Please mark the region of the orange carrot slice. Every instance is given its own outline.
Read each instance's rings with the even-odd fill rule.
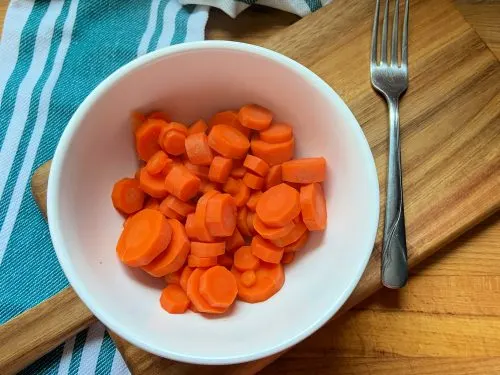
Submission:
[[[169,115],[165,112],[161,111],[155,111],[148,114],[147,118],[150,119],[159,119],[164,121],[168,123],[171,120]]]
[[[225,267],[229,269],[232,267],[233,263],[233,258],[227,254],[224,254],[217,257],[218,264]]]
[[[294,138],[287,141],[279,143],[269,143],[264,141],[260,139],[253,139],[251,142],[251,149],[253,154],[258,157],[262,159],[266,162],[271,166],[283,163],[293,158],[294,150]]]
[[[142,113],[137,111],[133,111],[131,114],[132,129],[134,134],[146,121],[146,116]]]
[[[181,314],[185,312],[188,308],[190,302],[186,293],[179,285],[174,284],[170,284],[165,288],[163,290],[160,299],[160,303],[162,307],[168,312],[172,314]]]
[[[214,242],[214,237],[210,233],[206,225],[206,214],[208,202],[211,198],[219,194],[217,190],[207,191],[197,202],[197,207],[195,213],[194,225],[196,232],[196,236],[200,241],[207,242]]]
[[[230,173],[232,177],[240,179],[243,178],[243,177],[247,171],[247,169],[243,167],[237,167],[239,168],[234,168]]]
[[[225,184],[224,184],[222,189],[223,191],[232,195],[236,194],[239,192],[240,188],[240,180],[229,177]]]
[[[294,224],[293,229],[289,233],[284,236],[277,239],[272,240],[273,244],[279,247],[284,247],[289,245],[299,240],[304,233],[307,232],[307,228],[301,220],[294,220]]]
[[[241,279],[240,280],[242,284],[246,287],[251,287],[255,284],[256,280],[256,276],[255,271],[251,270],[246,270],[248,271],[244,271],[241,275]]]
[[[237,158],[235,159],[243,158],[250,146],[250,144],[247,137],[238,130],[228,125],[215,125],[211,130],[208,137],[208,143],[210,147],[223,156],[229,158]]]
[[[150,157],[160,150],[160,146],[158,142],[160,134],[162,130],[167,124],[165,121],[156,119],[151,119],[138,128],[135,134],[135,140],[136,150],[138,155],[141,160],[148,161]]]
[[[169,245],[172,235],[172,230],[171,226],[167,220],[159,211],[148,209],[143,209],[132,216],[126,226],[124,227],[117,244],[117,253],[120,260],[127,265],[133,267],[138,267],[143,266],[149,263],[164,251]]]
[[[178,214],[182,217],[186,217],[189,214],[194,212],[195,210],[195,206],[189,203],[182,201],[174,196],[170,195],[166,197],[162,203]]]
[[[258,216],[255,213],[255,212],[248,211],[247,214],[247,226],[251,235],[254,235],[256,232],[253,224],[254,220],[254,217]]]
[[[256,206],[256,212],[260,219],[267,225],[271,227],[283,227],[289,223],[300,214],[301,209],[299,192],[286,184],[282,183],[271,188],[263,193]]]
[[[324,230],[326,228],[327,220],[327,216],[326,203],[322,187],[317,183],[313,183],[313,184],[302,186],[300,190],[300,204],[302,212],[302,216],[304,223],[309,230],[312,231]]]
[[[114,206],[117,210],[126,214],[130,214],[138,211],[143,208],[145,196],[143,191],[140,189],[140,185],[138,180],[130,178],[123,178],[115,183],[113,187],[112,194],[112,201]]]
[[[192,304],[198,312],[207,313],[220,314],[225,312],[227,310],[225,308],[215,307],[211,306],[203,297],[200,293],[200,284],[201,276],[207,271],[200,269],[195,269],[191,274],[188,280],[187,287],[187,294]]]
[[[182,221],[184,217],[175,211],[173,210],[167,205],[165,200],[164,200],[160,203],[159,207],[159,211],[168,218],[173,219],[180,221]]]
[[[267,226],[256,214],[253,218],[253,226],[256,232],[264,238],[268,240],[275,240],[287,236],[294,229],[296,224],[293,221],[289,223],[282,227],[275,228]]]
[[[161,150],[159,150],[153,155],[151,157],[148,161],[145,167],[149,174],[154,175],[161,173],[162,173],[163,169],[167,166],[169,159],[166,153]]]
[[[187,126],[181,123],[175,122],[169,122],[164,132],[165,134],[173,130],[173,131],[177,131],[181,133],[186,136],[189,134]]]
[[[208,128],[207,124],[206,123],[202,118],[191,125],[188,129],[189,134],[204,133],[205,133]]]
[[[282,183],[282,176],[281,165],[275,165],[271,167],[270,167],[269,171],[265,178],[265,189],[267,190],[274,186],[278,185],[278,184]]]
[[[177,220],[173,219],[167,219],[168,223],[172,229],[172,238],[170,243],[165,251],[148,264],[142,267],[146,272],[156,277],[161,277],[169,273],[175,272],[183,266],[188,256],[190,250],[191,244],[186,234],[184,226]]]
[[[250,246],[241,246],[234,254],[234,260],[233,258],[234,265],[237,269],[241,271],[250,270],[256,270],[260,265],[260,260],[253,254]]]
[[[212,257],[200,257],[192,254],[188,256],[188,266],[194,268],[205,268],[217,265],[217,258],[216,256]]]
[[[232,235],[236,227],[236,214],[237,214],[235,201],[231,195],[227,194],[217,194],[208,200],[205,219],[205,223],[208,230],[212,236],[227,237]]]
[[[167,274],[164,278],[168,285],[169,284],[180,284],[180,279],[182,271],[182,268],[178,270],[178,271]]]
[[[237,217],[237,227],[241,234],[248,237],[251,236],[250,230],[249,230],[247,221],[248,211],[246,207],[243,207],[238,210]]]
[[[200,242],[191,242],[191,254],[200,257],[216,257],[225,253],[225,242],[206,243]]]
[[[185,160],[183,164],[188,170],[201,179],[208,179],[209,171],[209,167],[205,166],[192,164],[192,163],[187,160]]]
[[[291,160],[283,163],[282,166],[282,177],[284,181],[295,183],[306,184],[325,181],[326,172],[326,160],[322,157],[317,158],[307,158]]]
[[[285,276],[283,268],[281,264],[274,264],[262,263],[260,267],[255,271],[256,279],[254,284],[250,287],[246,287],[241,281],[241,273],[234,266],[231,270],[236,279],[238,287],[238,298],[243,301],[251,303],[255,303],[264,301],[268,299],[278,292],[282,287],[285,281]]]
[[[235,229],[231,237],[229,237],[226,241],[226,251],[229,252],[233,252],[234,250],[239,248],[245,244],[245,242],[238,228],[235,228]]]
[[[149,195],[155,198],[164,198],[168,193],[165,187],[165,180],[163,175],[151,175],[147,172],[146,168],[142,168],[140,172],[139,183],[141,190],[142,190]]]
[[[200,192],[204,194],[210,191],[218,190],[218,186],[215,183],[202,179],[200,185]]]
[[[237,296],[238,290],[234,275],[226,268],[218,265],[210,268],[203,273],[200,278],[199,292],[202,296],[212,307],[227,308],[233,303]]]
[[[283,255],[284,251],[283,247],[279,247],[257,235],[258,236],[253,237],[251,245],[252,254],[261,260],[270,263],[280,263],[281,259]]]
[[[184,154],[186,152],[185,145],[186,135],[176,130],[169,130],[162,136],[161,141],[161,145],[164,151],[170,154],[175,156]]]
[[[166,177],[164,185],[167,191],[181,200],[186,201],[192,198],[196,195],[199,190],[200,184],[200,179],[192,173],[183,165],[174,165]]]
[[[197,229],[195,225],[195,215],[193,212],[192,214],[188,214],[186,217],[185,227],[187,235],[190,240],[197,240]]]
[[[272,121],[273,117],[272,113],[267,109],[261,106],[254,104],[248,104],[241,108],[238,114],[238,118],[241,124],[245,127],[252,129],[261,131],[267,129],[270,125]]]
[[[264,184],[264,180],[263,177],[261,177],[249,172],[247,172],[244,176],[242,181],[243,181],[245,185],[254,190],[261,190]]]
[[[247,155],[244,161],[243,165],[249,170],[262,177],[266,176],[269,171],[269,165],[263,160],[253,155]]]
[[[247,207],[250,211],[255,212],[256,206],[262,194],[262,192],[260,191],[256,191],[251,194],[246,204]]]
[[[235,203],[237,207],[241,207],[245,206],[247,202],[250,197],[250,188],[245,184],[244,184],[242,180],[238,180],[239,189],[237,193],[232,195],[234,199]]]
[[[208,176],[209,180],[214,182],[225,183],[230,175],[233,163],[232,159],[228,159],[220,156],[215,156],[212,161],[209,171]]]
[[[285,142],[289,140],[293,137],[293,131],[291,126],[287,124],[283,123],[276,123],[271,125],[267,130],[261,131],[259,135],[262,140],[269,143],[278,143]]]
[[[281,263],[284,264],[289,264],[293,262],[295,255],[295,253],[293,252],[285,252],[282,258]]]
[[[251,130],[242,126],[238,119],[238,113],[234,111],[222,111],[224,112],[219,112],[212,117],[209,122],[210,126],[211,127],[222,124],[231,126],[238,130],[248,138],[250,134]]]
[[[204,133],[196,133],[188,136],[185,141],[185,147],[188,158],[191,163],[197,165],[210,165],[213,159],[213,154],[211,148],[209,147],[207,135]]]
[[[188,280],[194,269],[188,266],[185,266],[182,270],[179,283],[183,290],[186,291],[187,291],[187,286]]]
[[[301,250],[305,245],[307,242],[309,235],[309,231],[305,231],[302,235],[298,240],[286,246],[285,245],[284,251],[286,255],[286,253],[295,252]]]

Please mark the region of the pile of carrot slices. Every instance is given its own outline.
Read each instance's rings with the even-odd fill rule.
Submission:
[[[112,191],[113,206],[126,217],[116,249],[119,259],[129,267],[139,267],[152,276],[164,278],[167,284],[160,297],[160,305],[170,313],[184,313],[189,309],[199,313],[221,314],[227,312],[237,299],[251,303],[263,302],[281,290],[285,280],[284,265],[293,262],[295,253],[305,246],[310,231],[324,231],[327,221],[326,205],[322,185],[326,175],[326,161],[323,157],[293,159],[295,141],[292,127],[284,123],[273,123],[273,113],[257,104],[244,105],[239,111],[226,111],[215,114],[208,123],[201,119],[190,126],[172,121],[164,112],[155,112],[147,116],[139,113],[132,115],[136,150],[141,166],[133,178],[124,178],[116,182]]]

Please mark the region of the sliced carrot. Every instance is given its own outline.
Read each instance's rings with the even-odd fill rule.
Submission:
[[[206,225],[206,214],[208,202],[211,198],[220,193],[215,190],[206,192],[198,201],[195,213],[194,225],[196,233],[196,237],[201,241],[206,242],[214,242],[214,237],[210,233]]]
[[[160,203],[157,199],[150,197],[148,197],[144,205],[144,208],[148,208],[152,209],[159,210],[159,207]]]
[[[201,179],[200,188],[200,192],[204,194],[205,193],[209,191],[211,191],[218,190],[218,186],[214,183],[203,179]]]
[[[169,122],[166,128],[165,133],[165,134],[173,130],[173,131],[177,131],[185,135],[186,137],[189,134],[187,126],[181,123],[175,122]]]
[[[206,210],[205,223],[208,230],[212,236],[225,237],[231,236],[236,226],[236,214],[237,214],[235,201],[231,195],[227,194],[217,194],[208,200]]]
[[[293,158],[294,150],[294,138],[287,141],[279,143],[269,143],[264,141],[260,139],[256,139],[252,140],[251,145],[251,149],[253,154],[267,162],[271,166],[283,163]]]
[[[219,156],[215,156],[212,161],[209,171],[208,176],[209,180],[220,183],[225,183],[230,175],[233,163],[231,159],[226,158]]]
[[[192,254],[188,256],[188,266],[194,268],[205,268],[217,265],[217,258],[216,256],[210,257],[200,257]]]
[[[238,118],[241,124],[246,127],[252,129],[261,131],[267,129],[270,125],[272,121],[273,117],[272,113],[267,109],[261,106],[254,104],[248,104],[241,108],[238,114]]]
[[[261,131],[259,135],[262,140],[269,143],[279,143],[284,142],[290,140],[293,136],[293,131],[291,126],[287,124],[283,123],[276,123],[271,125],[267,130]]]
[[[188,214],[186,217],[185,227],[187,235],[190,240],[197,240],[197,230],[195,226],[195,215],[193,212],[192,214]]]
[[[165,176],[169,173],[172,168],[176,163],[176,161],[171,158],[168,158],[166,162],[164,167],[162,171],[162,174]]]
[[[201,276],[207,271],[200,269],[195,269],[191,274],[188,280],[187,287],[187,295],[193,305],[197,311],[204,313],[209,313],[220,314],[225,312],[227,310],[224,308],[220,308],[211,306],[203,297],[200,293],[200,282]]]
[[[274,186],[278,185],[278,184],[282,183],[282,174],[281,165],[278,164],[271,167],[270,168],[268,173],[265,178],[265,189],[267,190]]]
[[[302,235],[298,240],[288,245],[284,248],[285,253],[295,252],[300,250],[304,247],[307,242],[309,235],[309,231],[305,231]]]
[[[283,255],[284,251],[283,247],[279,247],[257,235],[253,237],[251,245],[252,254],[261,260],[270,263],[279,263]]]
[[[175,284],[170,284],[165,288],[163,290],[160,299],[160,303],[163,308],[168,312],[172,314],[181,314],[185,312],[188,308],[190,303],[189,299],[186,293],[179,285]]]
[[[238,180],[239,188],[238,192],[237,193],[232,195],[236,204],[237,207],[241,207],[245,206],[247,202],[250,197],[250,188],[245,184],[244,184],[242,180]]]
[[[248,211],[246,207],[243,207],[238,210],[237,217],[237,227],[240,232],[242,235],[247,237],[252,236],[248,227],[247,220]]]
[[[208,179],[209,169],[209,167],[207,166],[198,165],[192,164],[189,160],[185,160],[183,163],[186,168],[195,175],[201,179]]]
[[[114,184],[111,196],[114,207],[121,212],[126,214],[130,214],[138,211],[143,208],[145,197],[143,190],[140,189],[140,185],[138,180],[130,178],[123,178]]]
[[[170,224],[164,216],[159,211],[148,209],[143,209],[132,216],[130,220],[124,228],[117,244],[117,253],[120,260],[127,265],[133,267],[143,266],[149,263],[164,251],[170,245],[172,234],[172,229]]]
[[[170,219],[174,219],[179,221],[183,221],[184,217],[169,207],[165,200],[164,200],[160,203],[159,207],[159,211],[168,218]]]
[[[185,145],[186,135],[176,130],[170,130],[164,134],[161,139],[161,145],[163,150],[169,154],[177,156],[178,155],[183,155],[186,151]]]
[[[150,157],[160,150],[160,146],[158,141],[161,132],[167,124],[165,121],[157,119],[150,119],[136,130],[135,135],[135,140],[136,150],[138,155],[141,160],[148,161]]]
[[[304,233],[307,232],[307,228],[304,224],[302,220],[295,220],[293,230],[291,231],[286,235],[280,238],[272,240],[273,244],[274,244],[279,247],[283,247],[287,246],[299,240]]]
[[[188,266],[185,266],[182,270],[179,283],[183,290],[186,291],[187,291],[187,286],[188,280],[194,269]]]
[[[223,186],[222,190],[225,192],[230,194],[233,195],[238,193],[240,189],[240,180],[229,177],[228,179]]]
[[[148,114],[147,118],[150,119],[158,119],[162,120],[166,122],[170,122],[170,117],[166,112],[160,111],[155,111]]]
[[[128,216],[123,222],[122,226],[123,228],[128,225],[129,222],[130,224],[130,221],[133,216],[133,214],[132,214]]]
[[[225,242],[203,243],[205,242],[191,242],[191,254],[200,257],[216,257],[225,253]]]
[[[251,235],[254,235],[256,233],[253,222],[254,222],[254,217],[258,216],[255,213],[255,212],[248,211],[247,214],[247,226]]]
[[[165,186],[165,179],[163,175],[150,175],[147,171],[145,167],[141,169],[139,181],[140,187],[144,192],[151,196],[155,198],[164,198],[168,193]]]
[[[151,175],[155,175],[161,173],[166,166],[168,162],[169,159],[166,153],[161,150],[159,150],[149,159],[146,165],[146,169]]]
[[[260,191],[256,191],[251,194],[246,204],[247,207],[250,211],[255,212],[256,207],[257,203],[260,198],[262,194],[262,192]]]
[[[229,269],[232,267],[233,263],[233,258],[227,254],[224,254],[217,257],[218,264],[225,267]]]
[[[294,229],[296,224],[293,221],[289,223],[282,227],[275,228],[267,226],[256,214],[253,218],[253,226],[256,232],[264,238],[269,240],[273,240],[281,238],[289,234]]]
[[[169,284],[180,284],[180,280],[181,274],[183,269],[179,269],[178,271],[167,274],[164,278],[168,285]]]
[[[208,142],[209,146],[224,157],[238,159],[244,157],[250,147],[250,143],[247,137],[238,130],[228,125],[215,125],[211,130],[208,137]]]
[[[255,272],[256,279],[254,284],[250,287],[246,287],[241,281],[241,273],[234,266],[231,270],[236,279],[238,287],[238,298],[243,301],[251,303],[255,303],[264,301],[268,299],[278,292],[282,287],[285,281],[285,276],[283,268],[281,264],[274,264],[262,263],[260,267]]]
[[[246,173],[247,169],[243,167],[239,167],[237,168],[233,168],[233,169],[230,174],[231,174],[232,177],[240,179],[243,178],[244,174]]]
[[[227,308],[233,303],[237,296],[238,290],[234,275],[225,267],[219,265],[210,268],[200,276],[199,292],[203,297],[212,307]]]
[[[300,190],[300,204],[302,212],[302,216],[304,223],[309,230],[312,231],[324,230],[326,228],[327,220],[327,214],[326,203],[322,187],[318,182],[304,186],[302,186]]]
[[[242,272],[248,270],[256,270],[260,265],[260,260],[253,254],[250,246],[241,246],[234,254],[234,267],[235,267]]]
[[[244,167],[245,167],[249,170],[262,177],[265,177],[269,171],[269,165],[263,160],[253,155],[247,155],[244,161]]]
[[[238,130],[248,138],[250,134],[251,130],[241,125],[238,119],[238,112],[234,111],[223,111],[216,114],[211,118],[209,123],[211,127],[222,124],[231,126]]]
[[[284,264],[289,264],[293,262],[295,255],[295,253],[293,252],[285,252],[282,258],[281,263]]]
[[[235,229],[231,237],[229,237],[226,241],[226,251],[228,252],[232,252],[245,244],[245,242],[238,228],[235,228]]]
[[[256,206],[256,212],[259,217],[267,226],[274,227],[282,227],[286,225],[299,215],[301,209],[299,192],[286,184],[282,183],[271,188],[263,193]]]
[[[186,153],[191,163],[197,165],[210,165],[213,159],[213,154],[211,149],[209,145],[207,135],[204,133],[196,133],[188,136],[185,141],[185,145]]]
[[[208,128],[207,124],[206,123],[202,118],[191,125],[188,129],[189,134],[204,133],[205,133]]]
[[[325,181],[326,172],[326,159],[322,157],[317,158],[307,158],[291,160],[283,163],[282,166],[282,177],[284,181],[295,183],[306,184]]]
[[[165,205],[175,212],[183,217],[187,216],[189,214],[194,212],[196,207],[192,204],[182,201],[174,196],[173,195],[169,195],[163,201]]]
[[[254,190],[261,190],[264,184],[264,178],[256,175],[250,172],[247,172],[242,179],[245,185]]]
[[[200,184],[200,179],[192,173],[183,165],[177,165],[179,164],[173,166],[169,173],[167,175],[165,179],[164,185],[167,191],[181,200],[186,201],[192,198],[196,195],[199,190]]]
[[[165,275],[179,270],[185,263],[189,253],[191,245],[186,233],[183,225],[178,220],[172,219],[166,219],[172,230],[172,238],[170,243],[165,251],[148,264],[142,267],[146,272],[156,277],[161,277]]]
[[[241,275],[241,283],[246,287],[251,287],[255,284],[256,280],[256,276],[255,271],[251,270],[245,270]]]
[[[146,121],[147,120],[146,116],[142,113],[137,111],[133,111],[131,114],[132,129],[134,134]]]

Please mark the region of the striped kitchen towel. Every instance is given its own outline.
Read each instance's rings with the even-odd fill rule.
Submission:
[[[116,69],[143,54],[173,44],[203,39],[210,5],[216,6],[232,16],[254,3],[278,7],[302,15],[314,10],[330,0],[246,0],[16,0],[12,0],[6,15],[0,47],[0,325],[53,295],[68,285],[53,251],[47,226],[30,195],[29,181],[34,170],[52,157],[59,138],[73,112],[93,88]],[[129,373],[104,326],[98,323],[74,337],[23,371],[26,374],[88,374]]]

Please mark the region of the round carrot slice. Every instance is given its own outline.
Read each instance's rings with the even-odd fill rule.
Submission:
[[[170,117],[166,112],[160,111],[154,111],[147,115],[148,120],[149,119],[160,119],[168,123],[169,121],[170,123]]]
[[[240,189],[240,180],[229,177],[223,186],[222,190],[225,192],[230,194],[233,195],[238,193]]]
[[[208,143],[210,147],[223,156],[229,158],[234,158],[236,159],[243,158],[247,152],[250,146],[250,144],[247,137],[238,130],[228,125],[215,125],[211,130],[208,137]]]
[[[233,274],[223,266],[214,266],[205,271],[201,276],[200,279],[199,291],[202,296],[212,307],[227,308],[233,303],[237,295],[238,290],[235,278]]]
[[[247,213],[247,226],[251,235],[254,235],[255,233],[255,229],[253,224],[254,220],[254,217],[257,215],[253,212],[249,211]]]
[[[293,221],[289,223],[282,227],[275,228],[267,226],[258,216],[259,215],[254,215],[253,220],[253,226],[255,230],[259,235],[268,240],[275,240],[287,236],[295,228],[295,224]]]
[[[148,209],[143,209],[132,216],[127,224],[123,229],[122,233],[118,241],[116,250],[120,260],[127,265],[133,267],[140,267],[148,264],[165,250],[169,245],[172,235],[172,230],[171,226],[167,220],[159,211]]]
[[[271,188],[263,193],[256,206],[256,212],[260,219],[267,225],[271,227],[283,227],[289,223],[300,214],[301,209],[299,192],[286,184],[282,183]]]
[[[186,216],[186,218],[185,227],[188,238],[192,240],[197,240],[197,230],[195,226],[195,215],[196,214],[192,213]]]
[[[232,195],[234,199],[235,203],[237,207],[241,207],[245,206],[247,202],[250,197],[250,188],[245,184],[244,184],[242,180],[238,180],[239,189],[238,192]]]
[[[168,223],[172,230],[172,238],[170,243],[165,251],[151,262],[143,267],[146,272],[156,277],[161,277],[169,273],[175,272],[183,266],[189,254],[191,244],[186,234],[184,226],[177,220],[173,219],[167,219]]]
[[[256,235],[252,240],[251,247],[252,254],[263,261],[270,263],[280,263],[282,257],[284,252],[284,249],[275,245],[272,243],[267,241],[260,236]]]
[[[262,263],[258,269],[255,272],[256,279],[254,284],[250,287],[246,287],[241,281],[241,273],[234,266],[231,270],[236,279],[238,287],[238,298],[243,301],[251,303],[255,303],[264,301],[268,299],[278,292],[282,287],[285,281],[285,276],[283,268],[281,264],[276,264]]]
[[[265,180],[261,177],[249,172],[247,172],[244,176],[242,181],[243,181],[245,185],[254,190],[259,190],[263,187],[264,181]]]
[[[252,250],[250,246],[241,246],[234,254],[234,260],[233,258],[234,265],[237,269],[241,271],[252,270],[256,270],[260,265],[259,257],[258,259],[254,254],[253,256]]]
[[[168,218],[173,219],[177,219],[175,220],[181,221],[183,220],[183,216],[179,214],[175,211],[173,210],[167,205],[165,200],[164,200],[160,203],[159,207],[159,211]]]
[[[143,208],[145,196],[143,191],[140,189],[140,185],[138,180],[131,178],[125,178],[116,182],[113,187],[112,194],[112,201],[115,208],[121,212],[126,214],[130,214],[138,211]]]
[[[191,163],[197,165],[210,165],[213,159],[213,154],[211,148],[209,147],[207,135],[204,133],[196,133],[188,136],[185,141],[185,147],[188,158]]]
[[[207,242],[214,242],[214,237],[210,233],[206,225],[206,214],[208,202],[211,198],[219,194],[217,190],[207,191],[197,202],[197,207],[195,212],[194,225],[196,232],[196,236],[200,241]]]
[[[239,248],[245,244],[245,242],[238,228],[235,228],[235,229],[231,237],[229,237],[226,241],[226,251],[228,252],[232,252],[236,249]]]
[[[261,131],[267,129],[270,125],[272,121],[273,117],[272,113],[267,109],[261,106],[254,104],[248,104],[241,108],[238,114],[238,118],[241,124],[245,127],[252,129]]]
[[[256,191],[251,194],[246,204],[247,207],[250,211],[255,212],[256,207],[257,203],[260,198],[262,194],[262,192],[260,191]]]
[[[183,164],[188,170],[201,179],[208,179],[209,171],[209,167],[205,166],[192,164],[192,163],[187,160],[185,160]]]
[[[281,261],[282,264],[289,264],[293,262],[295,255],[295,253],[293,252],[287,252],[289,253],[284,253],[283,257]]]
[[[272,240],[273,244],[279,247],[284,247],[289,245],[299,240],[304,233],[307,232],[307,228],[300,219],[294,221],[293,229],[287,234],[282,237]]]
[[[244,161],[243,166],[249,170],[262,177],[266,176],[269,171],[269,165],[263,160],[253,155],[247,155]]]
[[[191,134],[201,133],[205,133],[208,128],[208,127],[206,123],[202,118],[191,125],[188,129],[188,133]]]
[[[278,143],[285,142],[291,139],[293,135],[293,131],[291,126],[287,124],[283,123],[276,123],[271,125],[267,130],[261,131],[259,135],[262,140],[269,143]]]
[[[205,268],[217,265],[217,257],[199,257],[195,255],[192,254],[188,256],[188,266],[194,268]]]
[[[188,280],[190,276],[194,269],[188,266],[185,266],[182,270],[180,277],[179,284],[185,292],[186,290],[187,292],[187,286]]]
[[[241,275],[241,283],[246,287],[250,287],[254,285],[256,281],[256,275],[254,271],[252,270],[246,270],[248,271],[244,271]]]
[[[198,312],[206,313],[221,314],[225,312],[227,308],[213,307],[204,299],[199,290],[201,277],[206,271],[201,269],[195,269],[191,274],[188,280],[187,287],[187,295],[190,300],[192,304]]]
[[[166,128],[165,132],[168,132],[173,130],[181,133],[186,136],[189,134],[187,126],[181,123],[175,122],[169,122]]]
[[[158,142],[160,134],[167,124],[165,121],[157,119],[151,119],[139,127],[135,133],[135,138],[136,150],[138,155],[141,160],[148,161],[156,152],[160,150],[160,146]]]
[[[326,172],[326,159],[322,157],[317,158],[307,158],[291,160],[283,163],[282,166],[282,177],[284,181],[295,183],[306,184],[325,181]]]
[[[211,127],[222,124],[231,126],[238,130],[248,138],[250,134],[251,130],[242,126],[238,119],[238,112],[234,111],[225,111],[216,113],[210,120],[209,123]]]
[[[206,210],[205,223],[208,230],[212,236],[225,237],[231,236],[236,227],[236,214],[237,214],[235,201],[231,195],[227,194],[217,194],[208,200]]]
[[[225,242],[208,243],[198,242],[191,242],[191,254],[200,257],[216,257],[225,253]]]
[[[251,149],[253,154],[267,162],[270,166],[277,165],[292,159],[294,152],[294,138],[287,141],[279,143],[269,143],[264,141],[260,139],[253,139],[251,142]]]
[[[145,167],[141,169],[139,179],[139,183],[141,190],[142,190],[149,195],[155,198],[164,198],[168,193],[165,186],[165,177],[162,175],[152,175],[148,173]]]
[[[239,168],[234,168],[230,173],[232,177],[240,179],[243,178],[243,177],[247,171],[247,169],[243,167],[237,167]]]
[[[168,163],[169,158],[168,157],[166,153],[161,150],[159,150],[149,159],[145,167],[148,172],[152,175],[160,174],[166,166]]]
[[[307,242],[309,235],[309,231],[305,231],[302,235],[298,240],[286,246],[285,246],[284,250],[285,254],[290,252],[294,252],[298,251],[304,247]]]
[[[225,183],[230,175],[233,164],[232,159],[225,158],[220,156],[213,157],[213,159],[209,169],[208,178],[212,181],[221,183]]]
[[[169,130],[163,136],[161,140],[161,145],[164,151],[172,155],[181,155],[186,152],[185,145],[186,135],[176,130]]]
[[[185,312],[188,308],[190,302],[186,293],[179,285],[174,284],[170,284],[165,288],[163,290],[160,299],[160,303],[163,308],[168,312],[172,314],[181,314]]]
[[[282,176],[281,165],[275,165],[271,167],[270,167],[269,171],[265,178],[265,189],[267,190],[274,186],[278,185],[278,184],[282,183]]]
[[[164,204],[172,210],[182,217],[184,217],[191,213],[195,212],[195,206],[192,204],[183,201],[179,199],[172,195],[168,195],[161,204]]]
[[[170,273],[164,276],[164,278],[167,284],[180,284],[180,278],[182,270],[183,269],[179,269],[178,271]]]
[[[164,181],[164,185],[166,190],[171,194],[183,201],[186,201],[194,197],[198,193],[200,185],[200,179],[192,173],[183,165],[175,164],[167,175]]]
[[[247,222],[248,211],[246,207],[243,207],[238,210],[237,217],[237,226],[242,235],[249,237],[251,235],[250,231],[248,227],[248,220]]]
[[[302,216],[304,223],[309,230],[312,231],[324,230],[326,228],[327,220],[327,214],[325,198],[321,185],[317,183],[313,183],[305,186],[302,186],[300,190],[300,204],[302,212]]]

